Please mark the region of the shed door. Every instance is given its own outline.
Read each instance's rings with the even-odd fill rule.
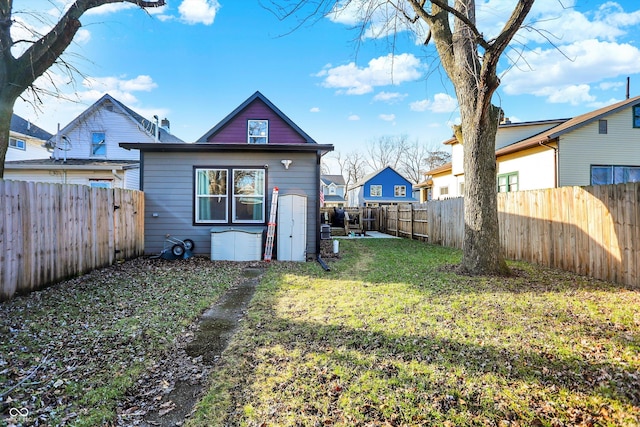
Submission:
[[[277,259],[284,261],[306,261],[307,213],[307,197],[299,195],[281,195],[278,200],[277,239]]]

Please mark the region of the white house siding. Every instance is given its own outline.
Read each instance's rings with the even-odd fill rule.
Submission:
[[[47,159],[52,155],[47,149],[42,146],[46,141],[36,139],[12,132],[10,136],[13,138],[25,141],[26,148],[24,150],[8,146],[5,161],[14,161],[38,159]]]
[[[101,107],[93,114],[89,114],[85,119],[78,119],[79,123],[66,134],[70,143],[67,147],[66,154],[67,158],[84,159],[132,160],[139,160],[139,151],[121,148],[118,144],[122,142],[152,142],[153,138],[142,130],[138,124],[114,106],[113,112]],[[91,151],[92,132],[105,132],[106,156],[92,156]],[[65,157],[64,142],[62,139],[60,146],[55,150],[54,155],[61,159]]]
[[[227,166],[248,168],[253,167],[262,168],[267,163],[267,194],[265,208],[265,216],[268,221],[270,210],[271,196],[274,186],[279,187],[279,194],[299,194],[307,196],[307,254],[315,254],[318,231],[316,221],[316,205],[319,194],[315,152],[309,153],[256,153],[244,152],[237,154],[214,152],[168,153],[146,152],[143,157],[143,189],[145,193],[145,254],[159,254],[163,248],[166,233],[181,239],[189,238],[194,241],[197,254],[208,255],[210,251],[211,228],[217,224],[193,225],[194,211],[194,166],[203,167]],[[281,163],[282,158],[294,161],[287,171]]]
[[[464,157],[464,152],[463,145],[459,143],[452,143],[452,169],[451,173],[455,175],[459,175],[464,173],[463,163]]]
[[[449,173],[447,174],[437,175],[432,177],[433,183],[433,187],[432,198],[433,200],[450,198],[459,196],[458,192],[459,184],[460,180],[464,180],[464,176],[457,177]],[[448,187],[449,191],[446,195],[441,194],[441,187]]]
[[[608,123],[608,134],[598,134],[599,125],[597,120],[576,130],[561,136],[559,153],[560,165],[560,186],[583,186],[590,185],[590,165],[617,165],[640,166],[640,129],[632,127],[632,109],[630,107],[618,112],[604,117]]]
[[[136,190],[140,189],[140,168],[134,168],[132,169],[128,169],[123,172],[119,172],[118,171],[119,175],[124,175],[124,182],[123,186],[125,189]]]
[[[20,169],[13,169],[9,170],[5,170],[5,179],[12,180],[65,184],[91,185],[91,180],[107,180],[111,182],[112,188],[124,188],[124,180],[117,180],[110,171],[70,170],[52,170],[48,171],[39,169],[38,170]],[[122,177],[122,170],[117,173]]]
[[[497,167],[497,174],[499,175],[507,173],[518,172],[518,190],[530,190],[556,187],[555,186],[554,150],[544,147],[539,147],[498,158]]]

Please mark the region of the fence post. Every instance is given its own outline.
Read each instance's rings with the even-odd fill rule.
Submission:
[[[409,223],[410,231],[409,229],[410,239],[413,240],[414,238],[413,232],[414,228],[413,224],[414,218],[414,206],[415,205],[411,204],[408,206],[410,207],[409,211],[410,211],[410,219]]]

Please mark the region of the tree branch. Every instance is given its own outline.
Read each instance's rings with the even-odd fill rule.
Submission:
[[[429,0],[432,4],[450,13],[465,24],[475,37],[476,43],[485,49],[488,49],[490,45],[484,38],[482,33],[480,33],[476,26],[474,22],[470,21],[465,15],[453,7],[449,6],[446,0],[444,2],[441,0]],[[411,0],[412,3],[417,3],[415,0]]]

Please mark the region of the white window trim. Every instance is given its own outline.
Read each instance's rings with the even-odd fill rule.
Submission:
[[[247,122],[247,142],[250,144],[269,144],[269,120],[265,119],[249,119]],[[251,122],[264,122],[266,125],[266,131],[264,136],[260,135],[251,135]],[[265,143],[259,142],[252,142],[252,138],[265,138]]]
[[[18,138],[10,137],[9,140],[9,147],[12,148],[24,151],[26,151],[26,141]],[[13,145],[12,146],[11,141],[15,141],[15,145]],[[22,143],[22,147],[18,146],[19,145],[18,142]]]
[[[406,197],[406,185],[394,185],[394,197]],[[399,192],[401,193],[403,194],[399,194]]]
[[[383,190],[382,185],[378,184],[373,184],[371,185],[370,186],[370,190],[369,197],[382,197],[382,192]],[[375,188],[379,188],[379,194],[374,194],[373,189]]]
[[[263,224],[265,223],[266,215],[265,211],[266,199],[266,177],[264,169],[260,169],[252,168],[254,169],[244,168],[232,168],[230,170],[232,174],[232,180],[230,189],[229,189],[232,194],[232,210],[232,216],[231,221],[232,223]],[[236,195],[234,191],[235,185],[235,172],[240,170],[245,171],[257,171],[263,173],[263,183],[264,187],[263,190],[262,195],[257,194],[245,195]],[[262,220],[235,220],[236,214],[236,198],[242,198],[240,197],[262,198]]]
[[[97,131],[97,130],[91,132],[90,149],[90,157],[93,158],[103,158],[107,157],[106,133],[106,131]],[[103,143],[101,144],[96,144],[94,143],[93,138],[94,134],[97,134],[100,133],[104,135]],[[96,154],[94,151],[94,146],[98,146],[103,144],[104,148],[104,154]]]
[[[194,187],[195,211],[195,222],[201,224],[225,224],[229,223],[228,213],[229,211],[229,168],[197,168],[195,171],[195,176],[196,182]],[[225,195],[198,195],[198,185],[197,180],[199,171],[225,171],[227,174],[226,180],[227,184]],[[215,197],[223,197],[226,199],[225,208],[225,218],[220,220],[206,220],[200,219],[199,199],[204,198],[212,198]]]
[[[195,168],[194,180],[196,180],[194,187],[194,194],[195,224],[264,224],[266,220],[267,186],[265,169],[258,168],[226,167],[212,167],[208,168]],[[226,191],[224,195],[198,195],[198,185],[197,180],[199,171],[224,171],[227,173],[226,184]],[[234,193],[235,183],[235,171],[255,171],[263,173],[263,184],[262,195],[257,194],[245,195],[237,195]],[[262,220],[236,220],[236,199],[241,197],[262,198]],[[202,198],[210,198],[213,197],[225,197],[226,201],[225,206],[225,218],[217,220],[204,220],[200,218],[199,201]]]

